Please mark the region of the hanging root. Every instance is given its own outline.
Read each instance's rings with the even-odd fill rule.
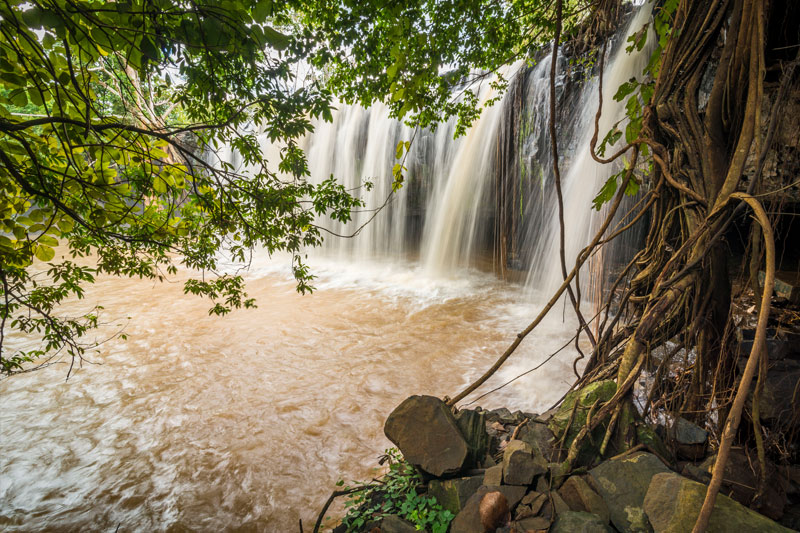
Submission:
[[[742,411],[756,370],[762,353],[766,351],[766,333],[775,273],[775,247],[772,227],[763,206],[753,197],[743,193],[734,193],[730,196],[744,201],[752,208],[762,229],[766,253],[766,268],[764,286],[753,345],[743,374],[740,381],[733,404],[729,413],[712,473],[712,478],[699,515],[693,529],[693,533],[705,532],[720,488],[732,443],[740,422]]]

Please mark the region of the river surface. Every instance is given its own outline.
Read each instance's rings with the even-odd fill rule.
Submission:
[[[427,277],[415,264],[398,262],[351,264],[312,260],[317,289],[312,295],[297,295],[285,262],[260,260],[246,274],[250,294],[258,299],[258,309],[236,311],[225,317],[208,317],[209,301],[183,294],[180,282],[154,283],[137,279],[102,278],[89,290],[86,299],[66,306],[71,313],[102,302],[106,333],[122,325],[129,339],[108,341],[66,380],[67,363],[0,381],[0,529],[11,531],[299,531],[299,518],[310,532],[318,512],[339,479],[368,479],[376,474],[377,457],[390,445],[381,431],[386,415],[410,394],[453,395],[486,370],[539,309],[542,298],[488,275],[467,270],[450,279]],[[574,353],[570,347],[541,369],[477,402],[485,408],[504,406],[540,412],[556,401],[571,384]],[[482,391],[494,387],[528,369],[570,340],[573,324],[562,322],[560,306]]]

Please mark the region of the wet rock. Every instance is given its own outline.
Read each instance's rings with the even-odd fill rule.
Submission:
[[[441,506],[455,515],[459,513],[471,496],[476,493],[479,488],[484,485],[483,476],[474,476],[455,479],[440,480],[438,479],[431,480],[428,486],[428,494],[434,497]]]
[[[513,440],[508,443],[505,449],[503,457],[503,479],[506,484],[511,485],[522,485],[526,486],[531,484],[535,476],[546,472],[546,465],[542,459],[534,456],[531,445],[521,440]]]
[[[671,472],[654,475],[644,501],[644,509],[655,533],[675,533],[691,531],[701,508],[707,490],[706,486]],[[772,532],[787,532],[791,531],[766,517],[745,507],[724,495],[719,493],[707,529],[707,533],[725,533],[735,531]]]
[[[547,531],[550,526],[550,520],[543,517],[530,517],[518,520],[512,523],[511,530],[514,533],[535,533]]]
[[[414,524],[394,515],[390,515],[385,517],[384,517],[380,524],[380,533],[418,533]]]
[[[468,446],[461,433],[449,407],[439,399],[431,396],[411,396],[399,405],[388,417],[384,429],[387,438],[397,446],[407,461],[432,475],[437,477],[458,472],[463,466],[468,455]]]
[[[610,519],[608,508],[603,500],[588,484],[585,480],[578,476],[572,476],[567,479],[558,492],[572,511],[587,512],[598,516],[602,518],[605,524],[609,523]]]
[[[491,485],[502,485],[503,465],[497,465],[490,468],[486,469],[483,480],[483,484],[488,486]]]
[[[752,452],[749,456],[740,448],[733,448],[730,453],[723,476],[720,493],[728,496],[746,506],[756,509],[765,515],[775,520],[780,519],[788,502],[786,495],[779,482],[780,476],[774,465],[768,461],[766,475],[767,483],[764,494],[760,501],[754,501],[758,485],[758,460],[756,454]],[[700,465],[700,469],[708,473],[709,477],[716,459],[716,454],[707,459]]]
[[[620,459],[605,461],[590,471],[592,485],[602,498],[608,508],[612,524],[622,533],[641,532],[652,531],[642,507],[652,478],[657,474],[670,472],[658,458],[652,454],[641,452]]]
[[[670,434],[679,455],[687,459],[696,460],[704,458],[708,436],[708,432],[695,424],[679,416],[670,429]]]
[[[613,531],[601,517],[590,513],[584,512],[571,511],[559,514],[549,533],[612,533]]]
[[[468,447],[468,456],[465,467],[481,467],[488,450],[489,444],[489,436],[486,431],[485,412],[480,412],[472,410],[462,410],[455,414],[455,420]]]

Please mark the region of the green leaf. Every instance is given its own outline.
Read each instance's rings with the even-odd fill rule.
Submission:
[[[266,42],[273,48],[279,50],[283,50],[287,48],[290,42],[289,37],[269,26],[264,26],[264,34]]]
[[[35,257],[42,261],[46,262],[52,260],[56,252],[50,247],[42,245],[38,245],[34,247],[34,253]]]
[[[144,35],[140,42],[140,49],[143,55],[151,60],[156,61],[160,59],[160,53],[158,49],[155,45],[149,35]]]
[[[597,196],[593,200],[593,208],[599,211],[605,203],[609,202],[613,197],[617,189],[617,179],[618,175],[614,175],[609,178],[601,189]]]
[[[620,102],[627,96],[634,92],[637,87],[639,83],[635,78],[630,78],[630,80],[621,84],[613,98],[616,101]]]
[[[58,240],[51,236],[47,235],[41,235],[35,240],[41,245],[45,245],[55,247],[59,244]]]

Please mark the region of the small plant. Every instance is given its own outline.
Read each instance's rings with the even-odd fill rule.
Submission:
[[[434,498],[418,493],[418,488],[422,486],[422,478],[412,465],[404,460],[397,449],[389,448],[378,462],[388,465],[388,472],[382,477],[367,483],[357,484],[353,487],[345,487],[345,491],[352,488],[358,489],[344,505],[349,509],[343,520],[348,532],[358,531],[371,521],[380,519],[389,515],[397,515],[414,524],[417,530],[435,533],[445,533],[454,515],[449,511],[442,508]],[[339,481],[337,485],[344,486],[344,481]]]

